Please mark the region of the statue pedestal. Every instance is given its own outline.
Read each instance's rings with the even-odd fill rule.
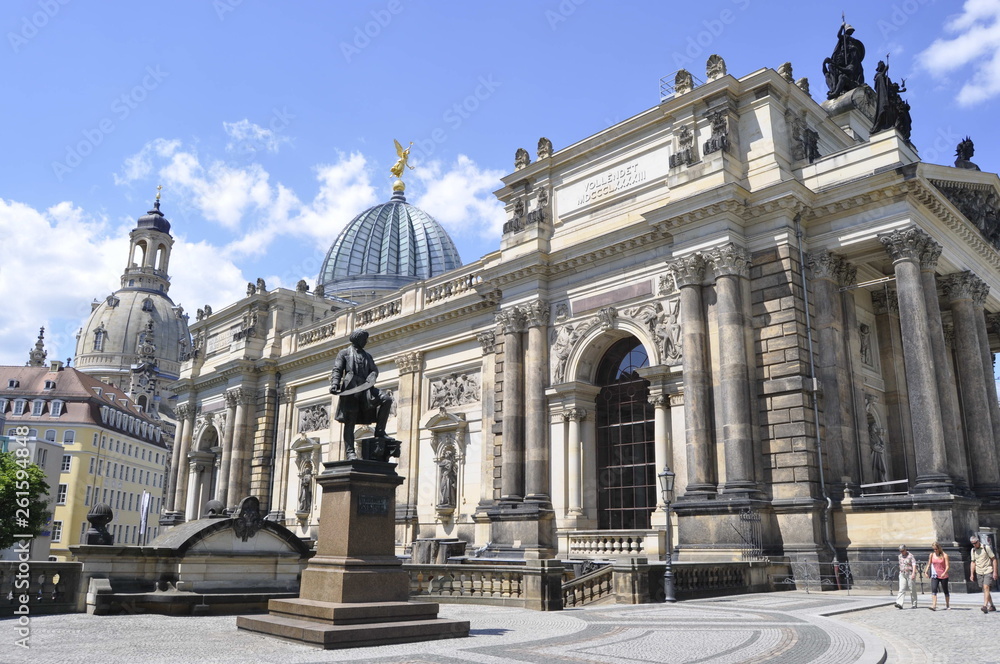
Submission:
[[[409,602],[409,577],[394,554],[395,490],[403,481],[392,464],[362,460],[324,463],[326,470],[316,479],[323,489],[317,553],[302,575],[299,599],[270,600],[268,616],[241,616],[236,619],[238,628],[329,649],[378,645],[469,636],[469,622],[438,619],[438,604],[427,602]]]

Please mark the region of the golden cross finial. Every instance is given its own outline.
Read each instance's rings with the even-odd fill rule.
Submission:
[[[157,189],[156,200],[160,200],[161,195],[162,185],[157,185]]]

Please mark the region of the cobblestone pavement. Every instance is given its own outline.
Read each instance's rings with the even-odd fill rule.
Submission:
[[[99,662],[103,664],[171,664],[181,662],[216,664],[267,662],[306,664],[323,662],[422,663],[534,663],[639,664],[645,662],[765,662],[777,664],[812,663],[949,662],[961,657],[979,663],[1000,661],[1000,647],[986,647],[998,625],[982,630],[983,623],[1000,621],[1000,614],[982,615],[975,596],[956,596],[953,611],[896,610],[889,595],[787,592],[636,606],[601,605],[549,613],[475,605],[441,605],[441,617],[471,620],[471,638],[342,650],[324,651],[235,629],[235,616],[183,618],[150,615],[90,616],[81,614],[36,617],[31,621],[31,647],[28,651],[12,645],[16,637],[14,621],[0,621],[0,662],[14,664]],[[921,595],[921,605],[928,606],[930,600]]]

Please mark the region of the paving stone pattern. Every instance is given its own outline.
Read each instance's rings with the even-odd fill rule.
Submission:
[[[441,605],[441,617],[471,620],[471,638],[345,650],[324,651],[235,629],[235,616],[186,618],[146,615],[100,616],[75,615],[38,617],[32,620],[31,650],[13,647],[15,622],[0,620],[0,662],[14,664],[100,662],[104,664],[169,664],[187,662],[206,664],[361,662],[384,664],[408,662],[505,664],[510,662],[611,664],[767,662],[777,664],[919,662],[1000,662],[1000,646],[991,645],[1000,626],[1000,613],[984,615],[978,611],[975,596],[957,596],[950,612],[893,608],[891,595],[786,592],[638,606],[601,605],[549,613],[472,605]],[[921,607],[929,606],[929,598],[920,596]]]

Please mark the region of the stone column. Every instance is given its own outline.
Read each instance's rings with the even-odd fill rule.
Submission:
[[[731,243],[711,250],[705,257],[716,276],[719,345],[719,384],[725,456],[726,480],[722,493],[745,493],[756,490],[752,435],[750,386],[744,327],[746,323],[743,309],[741,279],[748,277],[750,260],[746,249]]]
[[[497,321],[501,326],[504,335],[503,364],[502,439],[502,471],[501,500],[509,502],[518,502],[523,500],[525,487],[524,478],[524,394],[523,349],[522,335],[526,321],[525,312],[519,307],[512,307],[497,314]]]
[[[188,403],[179,403],[174,410],[178,422],[177,433],[174,443],[168,480],[167,499],[165,511],[172,512],[176,510],[176,505],[183,504],[183,500],[177,501],[178,487],[178,472],[179,466],[186,457],[186,448],[182,455],[185,439],[189,442],[192,428],[189,415],[193,413],[193,409]],[[180,473],[182,483],[185,475]]]
[[[483,353],[482,364],[481,397],[482,412],[481,447],[481,474],[479,507],[483,508],[493,503],[494,458],[492,452],[494,447],[492,429],[495,412],[495,393],[494,386],[496,334],[492,329],[477,335]]]
[[[659,392],[648,397],[649,403],[654,406],[654,463],[658,474],[670,463],[669,449],[669,395]],[[665,506],[662,497],[662,493],[657,488],[657,506],[656,513],[662,511]]]
[[[951,485],[947,472],[944,436],[933,352],[928,323],[928,315],[920,271],[920,257],[932,240],[923,230],[911,227],[879,236],[880,241],[893,261],[899,306],[905,373],[908,390],[915,451],[916,481],[914,488],[917,492],[950,491]]]
[[[587,410],[580,408],[574,408],[563,413],[563,417],[567,423],[567,439],[566,443],[567,455],[567,488],[568,496],[567,515],[572,516],[582,516],[582,448],[583,444],[580,423],[587,418]]]
[[[226,416],[222,444],[222,452],[219,473],[219,479],[215,494],[217,499],[228,506],[227,501],[231,471],[231,464],[233,453],[233,443],[236,421],[237,393],[233,390],[227,390],[224,394],[226,406]]]
[[[254,415],[255,395],[253,391],[244,387],[240,387],[233,390],[237,400],[234,431],[226,506],[233,507],[237,506],[241,500],[249,494],[249,457],[252,447],[252,419]]]
[[[977,318],[982,317],[973,300],[981,281],[969,271],[946,276],[942,280],[942,285],[951,307],[957,371],[970,456],[969,463],[973,488],[978,495],[988,495],[1000,490],[1000,479],[997,472],[997,461],[994,445],[992,417],[985,384],[984,366],[979,337]]]
[[[193,440],[195,420],[198,408],[191,404],[181,404],[185,406],[185,410],[181,410],[179,405],[176,412],[183,425],[182,435],[180,441],[180,449],[177,459],[173,467],[177,469],[176,477],[172,469],[171,479],[176,482],[176,491],[173,510],[179,509],[186,505],[187,486],[184,469],[187,465],[187,460]]]
[[[185,516],[187,521],[191,521],[195,520],[199,517],[198,508],[200,475],[204,469],[203,465],[197,461],[184,459],[183,462],[187,470],[186,476],[188,490],[185,508]]]
[[[977,331],[982,357],[984,378],[987,400],[989,407],[993,434],[994,448],[1000,441],[1000,407],[994,374],[993,354],[990,349],[984,307],[986,299],[989,293],[989,286],[984,282],[980,281],[973,294]],[[1000,467],[1000,457],[996,461]],[[1000,478],[1000,470],[998,470],[998,478]]]
[[[548,411],[545,389],[548,384],[548,350],[547,336],[550,307],[545,301],[536,300],[525,306],[528,348],[525,357],[525,373],[524,377],[525,399],[525,499],[547,505],[551,504],[550,452],[549,447]]]
[[[920,257],[921,277],[928,319],[930,338],[934,360],[934,366],[944,434],[947,471],[954,485],[962,492],[968,489],[963,435],[961,423],[958,396],[955,378],[949,358],[949,351],[945,339],[939,301],[936,274],[937,263],[942,251],[941,245],[929,239]]]
[[[421,403],[421,373],[423,365],[423,354],[419,351],[412,351],[393,358],[399,374],[399,387],[395,396],[398,428],[396,435],[403,442],[399,468],[406,468],[406,505],[397,505],[397,512],[401,507],[406,513],[406,518],[416,518],[416,510],[419,498],[419,446]]]
[[[817,376],[822,387],[823,428],[825,435],[824,449],[826,453],[831,485],[842,487],[849,483],[859,483],[857,452],[849,410],[850,402],[843,399],[845,382],[849,399],[851,378],[846,353],[845,325],[840,288],[845,280],[852,282],[856,271],[840,257],[828,251],[809,253],[806,263],[812,274],[815,311],[814,324],[817,334]]]
[[[686,495],[703,496],[715,494],[717,489],[717,476],[711,442],[710,381],[706,351],[707,336],[705,319],[702,306],[702,282],[704,278],[705,261],[699,254],[693,254],[667,262],[680,292],[682,334],[684,351],[682,361],[685,402],[685,440],[687,452],[688,480]]]

